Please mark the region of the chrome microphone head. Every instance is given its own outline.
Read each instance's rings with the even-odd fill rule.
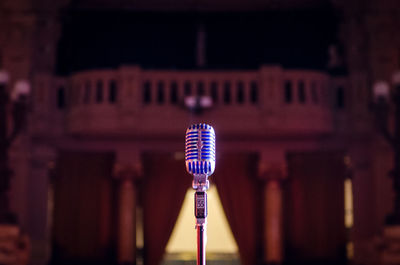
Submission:
[[[186,132],[185,160],[186,166],[187,171],[195,177],[194,182],[199,181],[206,180],[214,172],[215,168],[215,132],[212,126],[205,124],[196,124],[189,127]]]

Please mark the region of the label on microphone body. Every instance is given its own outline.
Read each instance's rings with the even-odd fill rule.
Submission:
[[[206,218],[207,216],[207,196],[206,192],[202,192],[196,192],[195,195],[195,217],[198,218]]]

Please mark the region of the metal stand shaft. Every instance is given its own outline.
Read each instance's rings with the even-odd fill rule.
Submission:
[[[206,245],[206,231],[205,224],[201,224],[203,225],[197,225],[197,265],[206,265],[206,253],[205,249]]]

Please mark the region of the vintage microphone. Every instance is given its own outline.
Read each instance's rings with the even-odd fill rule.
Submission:
[[[186,168],[189,173],[193,175],[192,187],[196,190],[194,202],[195,204],[195,211],[197,235],[197,265],[206,265],[206,253],[205,249],[206,243],[207,206],[207,195],[206,191],[209,187],[209,182],[208,177],[215,171],[215,134],[214,130],[210,125],[204,124],[196,124],[189,127],[186,132],[185,158]]]

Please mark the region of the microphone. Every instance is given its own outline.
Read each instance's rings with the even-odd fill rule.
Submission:
[[[195,211],[197,235],[197,265],[206,265],[206,228],[208,211],[207,208],[207,195],[206,191],[209,187],[208,177],[215,171],[215,132],[212,126],[205,124],[196,124],[189,127],[186,132],[185,149],[185,162],[187,171],[194,176],[192,187],[196,190],[194,198]]]
[[[202,186],[205,185],[208,190],[208,176],[214,173],[215,167],[215,132],[212,126],[205,124],[196,124],[189,127],[186,132],[185,153],[185,160],[186,168],[187,172],[194,175],[193,188],[197,189],[198,185]]]

